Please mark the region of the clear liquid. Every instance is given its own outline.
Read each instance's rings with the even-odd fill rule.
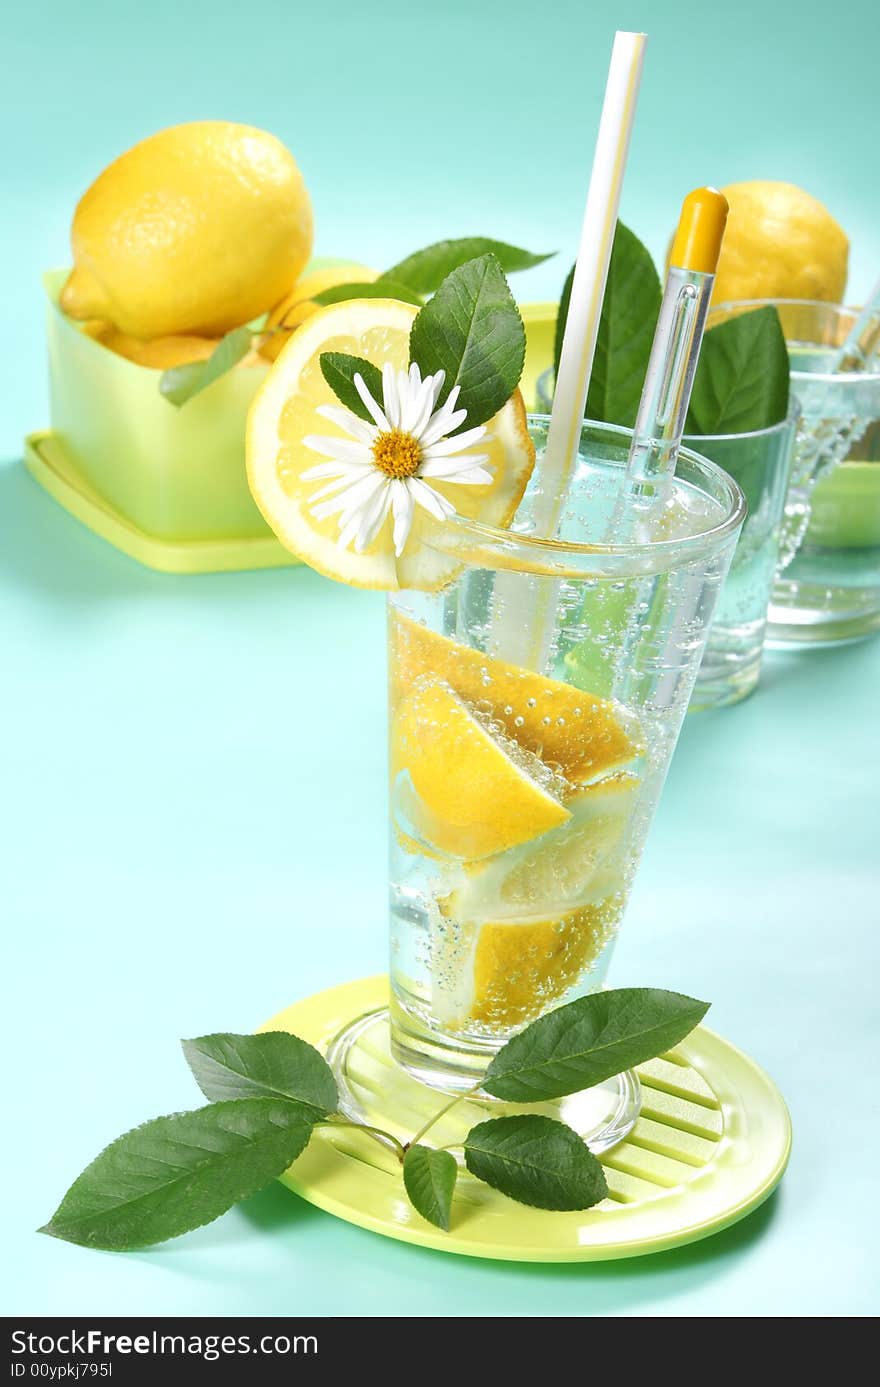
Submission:
[[[788,427],[764,434],[709,440],[703,446],[705,451],[740,484],[748,503],[748,512],[717,607],[691,706],[695,707],[716,706],[743,697],[756,685],[759,676],[768,602],[777,565],[783,512],[791,458],[792,430]]]
[[[728,551],[658,572],[599,579],[564,579],[470,567],[440,594],[403,593],[391,598],[391,973],[395,1008],[408,1024],[473,1048],[490,1050],[549,1007],[601,985],[702,654],[706,626],[729,558]],[[619,488],[619,470],[584,465],[560,529],[564,537],[587,543],[601,540],[612,522]],[[660,523],[669,540],[701,533],[724,517],[720,505],[684,482],[676,482]],[[555,633],[540,666],[544,679],[505,659],[505,650],[521,644],[523,610],[555,610]],[[545,792],[561,816],[548,825]],[[528,496],[519,527],[528,529]]]

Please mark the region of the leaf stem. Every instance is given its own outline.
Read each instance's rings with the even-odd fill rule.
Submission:
[[[416,1145],[433,1126],[455,1106],[466,1098],[471,1098],[480,1090],[480,1083],[477,1083],[473,1088],[455,1096],[432,1116],[414,1136],[406,1144],[406,1149]]]
[[[404,1145],[390,1133],[378,1127],[342,1118],[334,1115],[321,1125],[345,1126],[363,1132],[381,1144],[386,1150],[391,1146],[400,1163],[404,1158],[406,1149]]]

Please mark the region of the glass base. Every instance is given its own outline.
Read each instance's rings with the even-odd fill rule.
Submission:
[[[435,1056],[408,1047],[405,1039],[392,1043],[388,1008],[383,1008],[357,1017],[334,1038],[326,1053],[338,1085],[341,1111],[348,1117],[383,1128],[405,1142],[444,1104],[440,1095],[463,1094],[473,1089],[490,1061],[492,1052],[483,1052],[481,1067],[472,1072],[467,1066],[450,1069],[441,1062],[450,1058],[450,1051],[439,1047]],[[431,1130],[431,1143],[452,1146],[462,1141],[472,1125],[489,1117],[525,1112],[545,1114],[565,1122],[577,1132],[595,1154],[602,1154],[623,1140],[634,1127],[641,1109],[641,1090],[636,1074],[628,1071],[594,1087],[547,1104],[517,1105],[481,1094],[465,1097]]]
[[[779,578],[774,586],[768,613],[767,642],[776,648],[788,648],[809,645],[829,645],[863,639],[880,629],[880,570],[876,561],[870,561],[863,550],[837,551],[811,549],[796,558],[794,565]]]
[[[761,667],[762,649],[760,645],[745,656],[729,653],[708,661],[704,658],[688,707],[689,712],[701,711],[737,703],[753,692],[759,681]]]
[[[771,648],[786,649],[809,646],[825,646],[862,640],[880,630],[880,609],[874,604],[860,608],[849,602],[836,607],[827,605],[804,606],[796,608],[771,603],[765,643]]]

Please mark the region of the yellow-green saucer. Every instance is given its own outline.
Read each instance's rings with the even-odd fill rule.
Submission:
[[[426,1222],[406,1202],[398,1161],[376,1142],[348,1128],[320,1129],[282,1182],[307,1201],[347,1221],[389,1237],[461,1255],[517,1261],[568,1262],[624,1258],[668,1249],[711,1235],[751,1213],[772,1192],[787,1167],[792,1133],[787,1108],[772,1080],[747,1056],[702,1026],[671,1053],[638,1068],[643,1093],[641,1116],[627,1139],[601,1157],[611,1196],[584,1212],[549,1212],[518,1205],[462,1171],[456,1188],[451,1232],[445,1233]],[[398,1128],[410,1116],[412,1132],[445,1100],[404,1073],[392,1059],[383,1030],[374,1026],[365,1033],[371,1038],[353,1062],[360,1096],[374,1121]],[[387,1001],[388,979],[381,976],[340,985],[289,1007],[265,1023],[260,1030],[289,1030],[325,1052],[334,1038],[358,1016],[381,1009]],[[488,1115],[486,1105],[463,1103],[454,1113],[462,1131]]]

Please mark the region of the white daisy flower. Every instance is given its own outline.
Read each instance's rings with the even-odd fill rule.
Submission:
[[[408,372],[385,365],[382,372],[384,408],[376,402],[359,373],[352,380],[373,422],[367,422],[342,405],[320,406],[317,412],[347,432],[349,439],[311,434],[303,440],[306,446],[330,460],[303,471],[302,480],[327,482],[311,497],[310,512],[318,519],[338,515],[339,546],[361,552],[375,539],[390,510],[393,517],[393,542],[397,557],[401,555],[409,537],[417,505],[440,522],[456,512],[454,506],[430,482],[441,482],[459,485],[484,485],[492,481],[488,454],[466,451],[488,435],[484,425],[450,436],[466,419],[467,409],[456,409],[459,387],[454,387],[441,408],[434,410],[446,376],[443,370],[422,379],[419,367],[412,363]]]

